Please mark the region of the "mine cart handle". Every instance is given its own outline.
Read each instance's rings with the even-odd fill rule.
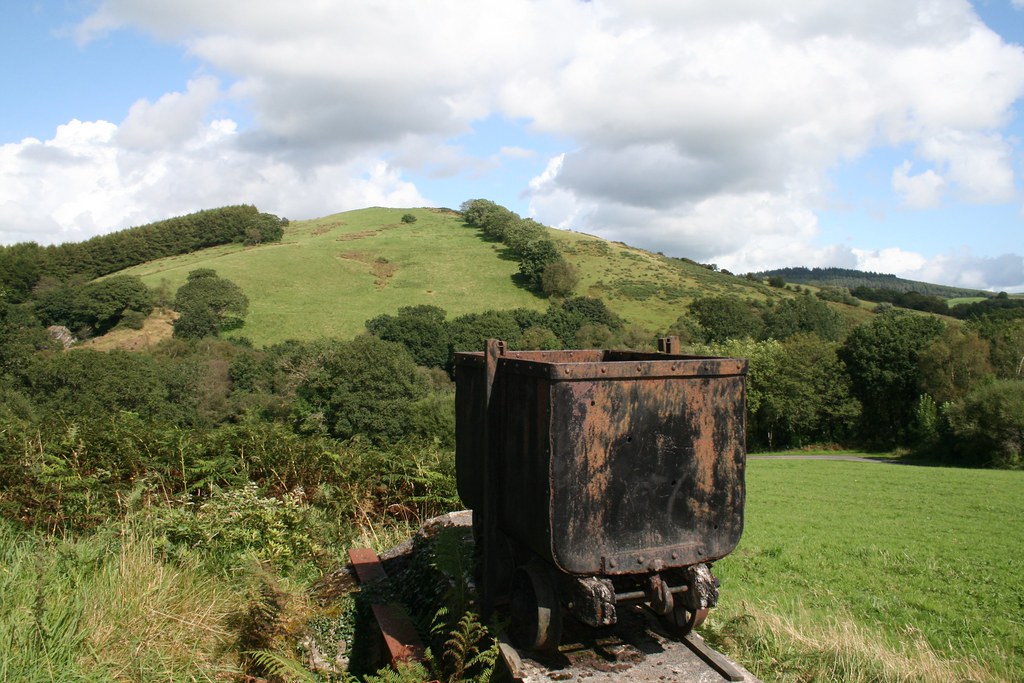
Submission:
[[[680,341],[678,336],[672,335],[671,336],[661,337],[658,340],[658,349],[660,353],[669,354],[678,354],[680,350]]]
[[[497,429],[492,430],[491,426],[497,424],[500,401],[492,398],[493,389],[499,358],[505,355],[507,346],[505,341],[494,339],[487,339],[484,353],[486,380],[485,379],[483,439],[483,476],[481,516],[480,525],[483,544],[481,561],[483,578],[481,589],[481,611],[485,620],[492,613],[494,605],[494,577],[498,569],[496,565],[495,539],[497,532],[497,482],[495,477],[497,468],[494,461],[500,452],[499,444],[493,443],[499,436]]]

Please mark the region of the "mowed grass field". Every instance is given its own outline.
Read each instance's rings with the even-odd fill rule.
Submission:
[[[1024,472],[992,471],[833,461],[754,460],[748,463],[746,529],[737,551],[714,566],[721,583],[721,603],[706,623],[709,638],[768,681],[1024,681]]]
[[[260,346],[291,338],[306,339],[325,337],[352,338],[363,331],[365,321],[382,313],[395,314],[400,307],[427,304],[440,306],[452,317],[467,313],[523,307],[544,311],[550,301],[514,284],[518,263],[507,255],[504,245],[484,240],[477,230],[465,225],[458,213],[441,209],[398,209],[370,208],[289,224],[281,242],[255,246],[229,245],[147,263],[121,272],[137,275],[152,289],[164,283],[172,296],[191,270],[208,267],[239,285],[250,299],[250,311],[243,328],[229,334],[247,337]],[[601,297],[618,314],[652,335],[666,331],[696,296],[728,294],[759,300],[797,295],[761,284],[581,233],[549,229],[549,234],[582,276],[575,294]],[[413,224],[400,221],[407,212],[417,217]]]

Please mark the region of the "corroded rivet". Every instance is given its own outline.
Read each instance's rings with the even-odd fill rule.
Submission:
[[[602,374],[606,373],[606,368],[601,367],[600,371]]]
[[[639,564],[643,564],[645,560],[646,559],[642,556],[638,556],[636,559],[637,563]]]
[[[674,560],[678,559],[678,553],[676,552],[672,552],[671,554],[671,558]]]

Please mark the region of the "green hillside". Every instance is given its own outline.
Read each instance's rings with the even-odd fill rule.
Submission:
[[[238,332],[260,345],[290,338],[312,338],[321,336],[352,337],[362,331],[364,321],[382,312],[393,312],[405,305],[434,304],[456,314],[488,308],[543,307],[543,302],[524,290],[511,286],[510,276],[516,271],[516,263],[499,259],[496,246],[482,241],[451,212],[425,209],[411,211],[419,219],[413,224],[402,224],[399,217],[409,211],[377,208],[342,213],[314,220],[291,222],[281,242],[251,247],[229,245],[143,264],[124,272],[138,275],[152,288],[165,281],[172,292],[185,281],[188,271],[206,266],[240,285],[252,303],[245,327]]]
[[[121,272],[140,276],[149,287],[159,287],[163,281],[172,294],[194,268],[214,268],[219,275],[238,283],[252,302],[245,326],[236,332],[260,346],[290,338],[310,339],[323,336],[350,338],[362,332],[366,320],[382,313],[395,313],[400,307],[423,304],[437,305],[453,316],[492,309],[531,308],[540,311],[547,308],[548,300],[516,285],[512,277],[519,267],[500,243],[486,241],[477,230],[464,224],[459,213],[443,209],[397,209],[369,208],[288,224],[281,242],[249,246],[234,244],[152,261]],[[550,236],[582,276],[576,294],[601,297],[613,311],[652,334],[666,330],[696,296],[728,293],[755,300],[795,296],[790,292],[715,271],[681,259],[673,259],[580,233],[550,230]],[[410,212],[417,221],[404,224],[400,218]]]
[[[948,299],[973,298],[980,300],[992,296],[990,293],[978,290],[937,284],[900,278],[892,274],[887,274],[832,267],[820,268],[792,267],[764,271],[753,274],[758,277],[765,278],[776,276],[784,278],[786,282],[815,285],[820,287],[829,286],[845,287],[851,290],[860,287],[887,289],[899,292],[911,292]]]

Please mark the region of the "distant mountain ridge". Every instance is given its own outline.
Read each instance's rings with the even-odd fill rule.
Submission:
[[[980,290],[955,287],[900,278],[891,274],[878,273],[833,267],[825,268],[790,267],[752,273],[759,278],[782,277],[786,282],[805,285],[845,287],[852,290],[857,287],[866,287],[888,289],[900,292],[911,292],[948,299],[966,297],[992,297],[993,293]]]

